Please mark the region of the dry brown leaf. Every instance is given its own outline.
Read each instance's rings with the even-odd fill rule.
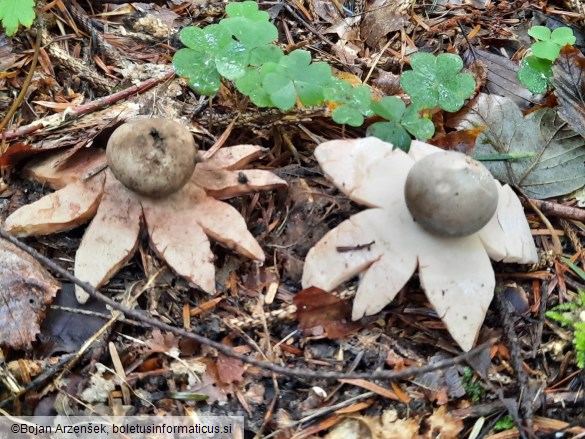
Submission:
[[[46,307],[51,303],[59,288],[59,283],[32,257],[7,241],[0,239],[0,298],[0,345],[8,346],[16,349],[29,347],[39,332],[40,323],[44,317]]]
[[[299,321],[299,326],[305,335],[322,336],[332,339],[338,339],[343,338],[361,328],[361,323],[351,321],[351,305],[349,301],[345,301],[331,294],[317,288],[311,287],[301,291],[294,296],[294,302],[297,308],[296,316]]]
[[[396,393],[391,390],[387,389],[372,382],[368,381],[364,379],[339,379],[340,382],[350,384],[368,390],[377,394],[385,398],[397,401],[401,401],[401,399]]]
[[[243,375],[245,371],[242,361],[238,359],[221,354],[219,354],[217,361],[217,367],[218,377],[221,382],[225,384],[231,384],[235,382],[241,382],[243,379]]]
[[[372,48],[375,48],[380,40],[389,33],[402,29],[407,21],[407,16],[403,13],[404,5],[409,6],[409,2],[390,0],[375,0],[368,8],[360,27],[360,34],[361,38],[366,40],[367,45]]]
[[[447,411],[446,406],[442,406],[435,410],[434,412],[426,421],[430,429],[425,433],[425,438],[432,439],[439,437],[447,439],[455,439],[460,437],[459,433],[463,430],[464,426],[462,420],[453,418]]]
[[[559,111],[561,116],[576,132],[585,137],[585,57],[579,49],[567,45],[561,50],[560,55],[553,67],[553,75],[552,80],[555,87],[555,94],[558,98],[561,104]]]
[[[221,169],[230,170],[239,169],[249,164],[258,158],[263,154],[263,149],[257,145],[243,144],[236,148],[232,147],[228,147],[220,149],[211,157],[203,161],[197,165],[199,169]]]

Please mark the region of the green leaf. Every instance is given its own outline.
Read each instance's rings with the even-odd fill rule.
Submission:
[[[358,109],[363,115],[368,117],[373,115],[373,111],[371,109],[371,91],[369,87],[364,85],[360,85],[353,88],[352,97],[350,103]]]
[[[463,66],[463,62],[460,56],[448,53],[444,53],[437,56],[436,61],[436,74],[439,79],[448,79],[458,74],[462,70]]]
[[[19,24],[30,28],[36,16],[34,8],[35,4],[33,0],[0,0],[0,18],[8,36],[14,35],[18,30]]]
[[[572,45],[576,43],[576,38],[573,33],[572,29],[568,27],[559,27],[552,32],[551,36],[551,40],[562,47],[568,44]]]
[[[249,61],[250,55],[249,51],[240,43],[232,40],[227,46],[223,48],[221,52],[216,55],[215,60],[217,71],[224,77],[229,80],[235,80],[244,76]]]
[[[196,75],[188,77],[188,83],[189,87],[199,94],[208,96],[212,96],[216,94],[219,90],[221,82],[221,77],[217,72],[214,67],[213,70],[209,70],[209,73],[207,74],[203,71]]]
[[[446,111],[451,112],[456,112],[462,108],[466,99],[472,95],[475,89],[475,80],[470,73],[456,75],[438,84],[439,106]]]
[[[341,103],[348,102],[351,98],[352,89],[353,89],[352,85],[345,81],[339,79],[334,76],[331,81],[327,85],[324,90],[324,95],[325,99],[332,102],[336,102]]]
[[[393,121],[389,121],[387,122],[377,122],[369,126],[366,131],[366,136],[373,136],[390,143],[396,147],[408,153],[412,139],[402,125]]]
[[[179,76],[187,78],[189,86],[198,93],[204,95],[214,95],[219,89],[221,78],[216,68],[214,59],[205,54],[188,48],[184,48],[176,52],[173,58],[173,65],[175,70]]]
[[[265,45],[252,49],[249,63],[253,66],[260,66],[268,62],[278,63],[284,55],[283,51],[278,46],[274,45]]]
[[[186,46],[196,51],[203,52],[217,53],[222,48],[229,44],[232,40],[231,34],[226,29],[221,26],[213,24],[205,27],[205,30],[194,26],[190,26],[182,29],[179,36],[182,43]]]
[[[324,85],[328,83],[332,77],[331,67],[325,63],[320,62],[312,64],[305,68],[305,73],[299,77],[293,77],[293,82],[297,93],[300,100],[303,105],[310,106],[319,105],[323,103],[324,99]]]
[[[539,94],[546,92],[549,85],[549,79],[552,74],[552,65],[551,61],[539,58],[535,56],[530,56],[523,59],[521,63],[521,68],[518,72],[518,78],[523,85],[532,93]]]
[[[543,40],[541,41],[550,40],[551,36],[551,32],[550,29],[544,26],[533,26],[532,28],[528,30],[528,35],[529,35],[538,40]]]
[[[541,41],[535,42],[532,46],[532,53],[537,57],[553,61],[557,58],[560,52],[561,47],[557,44],[551,41]]]
[[[264,11],[259,11],[258,4],[254,1],[245,1],[243,2],[233,2],[229,3],[226,7],[226,13],[228,17],[243,17],[252,21],[269,21],[269,14]]]
[[[271,107],[275,106],[270,97],[263,88],[258,88],[249,95],[250,99],[254,104],[260,108]]]
[[[476,139],[474,154],[485,156],[492,154],[512,154],[516,155],[534,153],[524,159],[509,161],[492,161],[482,162],[498,180],[520,187],[527,196],[540,199],[562,196],[585,186],[585,173],[582,166],[585,161],[585,139],[575,133],[567,123],[557,114],[557,110],[552,108],[541,109],[524,116],[516,104],[508,98],[495,95],[480,94],[462,116],[455,129],[483,129]]]
[[[410,105],[406,110],[400,121],[401,125],[417,139],[424,140],[430,139],[434,135],[435,129],[433,122],[429,119],[420,117],[419,110],[415,105]]]
[[[290,79],[278,73],[272,72],[265,75],[262,83],[263,87],[273,104],[278,108],[285,111],[290,109],[296,104],[296,94],[294,86]]]
[[[265,45],[270,43],[277,39],[278,35],[278,29],[271,23],[263,21],[253,21],[243,17],[235,17],[235,18],[222,19],[219,25],[224,27],[240,42],[249,49],[251,49]]]
[[[255,90],[262,88],[262,77],[259,71],[252,68],[248,68],[243,76],[236,80],[236,86],[239,91],[244,95],[249,96]]]
[[[351,126],[358,127],[362,125],[364,121],[364,118],[361,112],[354,107],[349,105],[342,105],[334,110],[332,114],[332,118],[336,123],[341,124],[347,124]]]
[[[417,53],[411,57],[411,65],[413,70],[404,72],[401,76],[400,83],[405,92],[409,95],[412,101],[417,107],[426,108],[433,108],[438,105],[445,111],[454,112],[459,110],[463,105],[465,100],[471,96],[475,89],[475,80],[470,73],[460,73],[463,63],[459,56],[451,54],[442,54],[436,57],[428,53]]]
[[[279,64],[286,73],[291,76],[295,77],[299,77],[304,74],[306,74],[306,69],[311,62],[311,56],[309,52],[304,50],[296,50],[281,59]]]
[[[429,53],[424,52],[420,52],[415,54],[411,56],[411,65],[412,69],[418,72],[422,75],[430,76],[434,79],[436,75],[436,57]]]
[[[438,85],[434,75],[427,75],[417,71],[405,71],[400,78],[400,85],[410,97],[412,101],[425,108],[433,108],[437,106],[439,102]]]
[[[386,96],[381,99],[381,101],[372,101],[371,105],[372,109],[376,115],[380,116],[390,121],[400,121],[405,110],[406,106],[404,102],[400,99],[394,96]]]

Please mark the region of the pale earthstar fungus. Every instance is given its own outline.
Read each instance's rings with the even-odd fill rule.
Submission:
[[[483,166],[463,155],[445,158],[444,154],[460,154],[442,150],[426,143],[413,141],[408,154],[376,138],[324,142],[316,148],[315,155],[327,177],[352,200],[371,208],[354,215],[327,233],[309,252],[305,261],[302,283],[305,288],[312,286],[330,291],[356,275],[361,275],[351,315],[354,320],[377,313],[392,301],[418,268],[420,283],[429,301],[455,341],[467,352],[474,345],[494,293],[495,277],[490,260],[520,263],[535,263],[538,259],[536,248],[519,199],[508,185],[503,186],[483,170]],[[407,205],[407,196],[410,204],[418,204],[421,211],[414,214],[419,217],[426,207],[431,209],[424,214],[435,214],[437,209],[444,209],[444,217],[431,217],[434,223],[444,221],[442,234],[436,234],[436,224],[424,227],[414,219]],[[408,189],[407,180],[431,178],[426,186],[417,181]],[[457,182],[455,173],[469,173],[466,183]],[[445,169],[438,172],[428,162],[437,159],[434,164]],[[464,192],[474,185],[476,196]],[[477,222],[470,229],[462,231],[468,222]],[[452,216],[453,211],[463,212],[464,217]],[[459,203],[462,196],[471,204]],[[481,211],[478,218],[473,210]]]
[[[208,237],[251,259],[263,261],[265,257],[263,251],[248,229],[244,219],[233,206],[218,200],[233,197],[256,191],[287,187],[286,182],[267,170],[238,170],[263,154],[262,148],[254,145],[240,145],[222,148],[210,158],[196,164],[196,146],[189,130],[180,123],[160,118],[148,118],[127,123],[116,129],[109,140],[107,150],[108,169],[90,178],[81,177],[89,170],[99,168],[106,160],[104,151],[96,148],[82,150],[71,158],[71,166],[62,165],[62,172],[54,171],[54,158],[29,168],[28,173],[37,179],[61,188],[31,204],[21,207],[6,219],[5,226],[8,231],[18,236],[44,235],[69,230],[93,218],[84,235],[75,257],[75,276],[99,288],[106,284],[137,250],[142,223],[146,226],[153,249],[177,274],[208,293],[215,294],[215,267]],[[77,287],[76,294],[79,303],[85,303],[89,295]]]

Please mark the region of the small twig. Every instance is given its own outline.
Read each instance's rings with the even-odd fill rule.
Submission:
[[[62,356],[58,363],[44,371],[39,375],[17,394],[5,399],[0,402],[0,408],[6,406],[20,396],[36,388],[44,383],[57,373],[64,367],[65,367],[74,356],[76,354],[70,353],[72,354],[66,354]]]
[[[139,84],[127,88],[123,90],[82,105],[72,108],[67,111],[68,118],[61,122],[64,124],[77,117],[83,116],[106,107],[112,105],[121,100],[126,99],[136,94],[140,94],[156,85],[169,79],[175,74],[174,70],[170,69],[161,76],[156,78],[149,79]],[[3,137],[8,140],[29,135],[45,127],[44,120],[40,120],[25,126],[20,127],[14,130],[4,133]],[[53,129],[59,128],[58,126],[51,128]]]
[[[234,352],[230,347],[197,334],[167,324],[153,318],[144,312],[134,309],[130,309],[123,305],[102,294],[94,287],[88,283],[82,281],[48,258],[43,256],[34,249],[20,241],[0,227],[0,236],[30,255],[51,270],[78,286],[85,291],[92,297],[102,302],[132,318],[146,323],[158,328],[209,346],[226,355],[272,372],[284,375],[307,379],[338,379],[343,378],[366,379],[397,379],[419,375],[435,370],[447,368],[465,361],[478,355],[484,350],[489,348],[495,343],[496,339],[490,340],[469,351],[447,360],[424,366],[409,368],[397,371],[375,371],[364,373],[344,373],[332,371],[321,372],[298,368],[291,368],[279,366],[268,362],[262,361]]]
[[[21,104],[31,83],[38,60],[40,50],[41,42],[41,34],[39,30],[37,30],[37,34],[34,52],[32,62],[29,71],[21,89],[19,93],[5,117],[0,124],[0,133],[5,128]],[[3,139],[8,139],[8,133],[4,133],[4,135],[2,135]]]
[[[299,420],[293,422],[287,425],[288,428],[292,428],[315,419],[349,406],[355,402],[364,399],[370,398],[377,395],[373,392],[367,392],[344,400],[334,405],[329,406],[318,409],[313,413]],[[264,437],[264,439],[269,439],[276,436],[280,433],[282,429],[280,429]]]
[[[554,250],[556,256],[562,255],[562,245],[560,241],[559,236],[557,232],[548,219],[537,205],[534,200],[526,196],[523,192],[518,186],[514,188],[519,191],[533,210],[534,210],[550,232]]]
[[[331,47],[335,46],[330,40],[325,37],[316,29],[308,23],[298,14],[294,10],[291,6],[285,3],[285,7],[290,14],[297,20],[306,28],[311,32],[317,36],[318,38]]]
[[[532,199],[529,199],[532,203],[540,209],[543,214],[549,214],[558,217],[572,220],[585,221],[585,209],[580,208],[576,207],[566,206],[555,202]]]

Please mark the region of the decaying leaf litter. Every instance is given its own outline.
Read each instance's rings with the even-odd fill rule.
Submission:
[[[45,319],[42,305],[33,318],[44,323],[31,351],[3,339],[4,371],[1,404],[15,414],[50,413],[56,406],[57,392],[47,392],[47,381],[28,383],[44,368],[65,392],[109,413],[139,413],[145,410],[106,370],[118,356],[128,383],[148,397],[159,413],[177,413],[178,406],[216,414],[246,414],[248,430],[275,437],[464,437],[474,428],[483,436],[493,434],[498,419],[510,415],[521,431],[506,437],[564,430],[577,436],[584,421],[578,407],[583,398],[582,374],[574,367],[570,332],[544,319],[544,311],[582,288],[582,225],[571,212],[578,209],[569,193],[583,186],[578,165],[583,142],[582,58],[577,49],[563,50],[555,71],[555,95],[562,106],[559,112],[549,98],[540,110],[520,113],[538,98],[520,92],[521,85],[509,86],[516,76],[493,73],[514,64],[529,45],[526,28],[565,16],[574,25],[580,20],[570,3],[526,11],[517,4],[427,5],[378,1],[364,2],[365,14],[352,17],[335,2],[316,1],[266,6],[282,33],[279,41],[287,51],[303,45],[336,68],[354,74],[385,95],[402,95],[397,78],[414,51],[465,53],[479,91],[492,90],[490,97],[480,93],[460,112],[448,117],[440,111],[433,115],[437,144],[479,155],[529,153],[528,163],[489,162],[495,177],[520,189],[518,193],[564,205],[565,220],[535,209],[527,202],[526,214],[540,253],[540,263],[531,267],[495,263],[496,293],[479,335],[479,342],[497,338],[489,352],[470,363],[476,374],[460,363],[406,380],[297,380],[278,374],[275,381],[260,368],[242,363],[199,343],[132,322],[114,321],[68,374],[63,374],[64,361],[90,337],[72,337],[87,321],[68,321],[58,306],[73,308],[73,315],[84,307],[63,298],[75,296],[66,281]],[[324,234],[363,209],[353,204],[326,179],[312,154],[317,144],[330,140],[363,137],[365,130],[333,125],[325,109],[297,108],[286,114],[253,108],[226,82],[211,106],[169,73],[170,59],[178,45],[175,34],[185,24],[214,22],[223,14],[225,3],[204,4],[130,5],[110,6],[84,4],[46,8],[38,33],[43,45],[33,54],[35,34],[23,31],[0,47],[7,52],[0,92],[0,110],[6,111],[12,102],[10,90],[22,90],[31,57],[40,60],[27,94],[3,136],[2,219],[60,187],[103,178],[98,159],[112,133],[123,121],[153,116],[176,120],[189,127],[201,151],[254,144],[265,148],[255,161],[233,171],[231,186],[246,185],[255,168],[270,171],[288,183],[288,191],[254,193],[231,200],[266,257],[264,264],[255,263],[213,243],[216,296],[208,296],[168,268],[142,235],[137,240],[137,251],[101,291],[164,321],[233,347],[236,352],[282,365],[319,371],[370,372],[381,369],[399,370],[443,360],[460,352],[422,293],[419,278],[410,279],[391,305],[350,325],[353,281],[343,285],[341,300],[317,291],[298,294],[306,253]],[[66,232],[27,239],[27,243],[70,270],[85,229],[78,221],[61,228]],[[471,61],[493,48],[506,50],[510,57],[482,65]],[[29,283],[24,290],[46,289],[42,300],[48,302],[54,293],[54,282]],[[93,325],[110,320],[110,312],[100,307],[91,316]],[[18,312],[30,312],[26,294],[21,302],[11,302]],[[559,163],[561,175],[543,161],[548,153]],[[68,40],[52,41],[61,32],[79,37],[75,45]],[[33,263],[31,279],[43,280],[46,274]],[[87,20],[88,16],[108,26],[104,32]],[[81,410],[71,398],[64,402],[73,411]],[[37,328],[24,329],[25,337],[34,337]],[[8,279],[7,293],[14,300],[14,288]],[[96,42],[99,49],[92,57],[88,47]],[[13,320],[3,330],[20,330]],[[57,15],[65,27],[49,24]],[[505,125],[516,119],[522,131]],[[183,402],[187,395],[207,402]],[[110,399],[97,397],[104,388]],[[178,349],[182,367],[173,359]]]

